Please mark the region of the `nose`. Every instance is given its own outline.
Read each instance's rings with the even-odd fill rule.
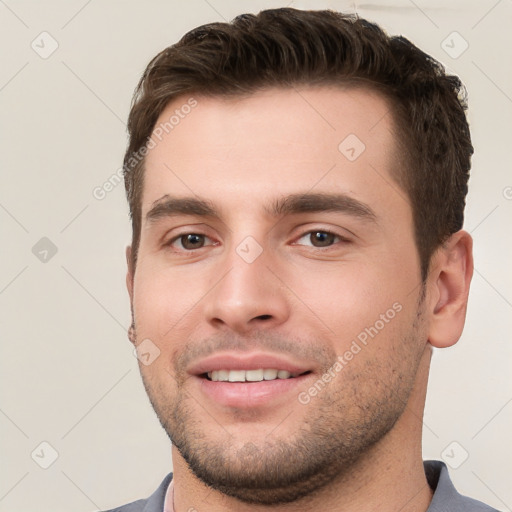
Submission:
[[[274,328],[286,322],[290,314],[289,304],[285,286],[272,268],[272,255],[266,250],[255,260],[251,262],[245,261],[234,249],[222,264],[223,269],[215,268],[223,276],[205,298],[205,311],[208,322],[217,329],[230,329],[239,333],[246,333],[253,330]]]

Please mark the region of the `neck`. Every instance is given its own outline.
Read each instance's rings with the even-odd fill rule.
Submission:
[[[172,448],[174,467],[174,502],[175,512],[181,512],[207,509],[212,512],[228,511],[247,512],[266,512],[272,509],[281,512],[301,511],[306,512],[324,509],[333,512],[360,512],[374,510],[381,512],[426,512],[432,498],[432,491],[427,482],[423,468],[421,438],[423,413],[431,354],[431,346],[427,344],[418,371],[415,384],[403,413],[389,433],[371,448],[351,469],[350,473],[314,494],[303,498],[298,502],[275,506],[266,506],[246,504],[210,488],[195,477],[175,447]]]

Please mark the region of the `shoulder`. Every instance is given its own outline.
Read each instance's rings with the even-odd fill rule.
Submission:
[[[104,511],[105,512],[163,512],[166,492],[169,485],[172,480],[172,472],[166,476],[162,482],[152,495],[146,499],[142,499],[111,509]]]
[[[424,461],[425,473],[430,487],[435,491],[430,505],[427,512],[498,512],[497,510],[477,500],[459,494],[452,483],[446,466],[443,462],[437,461]]]
[[[141,499],[134,502],[118,507],[103,512],[142,512],[147,503],[148,499]]]

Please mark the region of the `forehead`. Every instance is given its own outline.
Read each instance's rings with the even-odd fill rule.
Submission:
[[[199,95],[181,96],[169,104],[160,115],[152,135],[153,145],[146,158],[146,171],[143,198],[143,214],[164,194],[210,197],[226,203],[238,196],[245,208],[260,200],[266,203],[270,194],[301,193],[313,188],[318,192],[341,188],[357,197],[366,191],[383,192],[383,184],[391,182],[396,163],[396,146],[393,121],[389,103],[378,93],[358,88],[308,87],[300,89],[267,89],[245,97],[208,97]]]

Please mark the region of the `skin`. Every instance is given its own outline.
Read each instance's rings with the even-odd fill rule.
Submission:
[[[135,326],[130,338],[136,345],[149,338],[160,350],[160,356],[149,365],[139,364],[144,384],[161,422],[173,441],[174,505],[177,512],[189,510],[331,510],[426,511],[432,496],[424,475],[421,454],[421,428],[432,346],[443,347],[456,343],[463,329],[472,270],[471,238],[464,230],[454,234],[433,256],[427,281],[422,287],[418,253],[414,242],[411,206],[392,175],[398,163],[392,117],[385,99],[367,90],[347,90],[319,87],[299,90],[270,89],[244,98],[226,99],[195,96],[199,105],[148,153],[142,202],[142,231],[136,270],[131,265],[131,248],[127,249],[127,280]],[[247,407],[225,406],[203,391],[200,378],[188,372],[204,356],[228,351],[235,354],[269,352],[307,366],[310,372],[292,389]],[[344,194],[371,209],[373,216],[354,215],[353,211],[316,211],[271,215],[265,208],[278,198],[304,193]],[[356,355],[305,405],[298,400],[298,393],[306,393],[350,348],[354,339],[398,304],[400,309]],[[218,216],[184,213],[145,218],[165,195],[206,200],[217,209]],[[357,159],[350,162],[337,147],[350,134],[354,134],[367,146]],[[245,261],[236,249],[250,235],[263,251],[252,263]],[[156,125],[164,121],[187,100],[186,96],[169,103]],[[335,234],[320,248],[313,233],[326,230]],[[203,235],[190,246],[180,236],[187,233]],[[259,490],[244,486],[252,476],[259,482]]]

